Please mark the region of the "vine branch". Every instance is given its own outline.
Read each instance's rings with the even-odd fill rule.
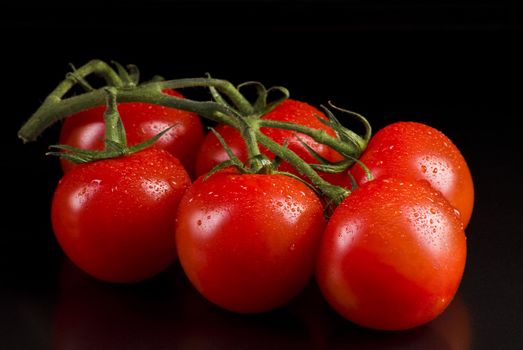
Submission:
[[[39,108],[19,130],[18,135],[24,142],[34,141],[44,130],[57,121],[84,110],[105,104],[108,90],[112,93],[113,110],[116,105],[116,96],[119,102],[142,102],[194,112],[205,118],[228,125],[240,131],[246,142],[250,159],[256,169],[262,169],[264,165],[261,158],[258,143],[266,148],[276,156],[294,166],[300,174],[307,177],[312,183],[317,188],[337,206],[350,192],[344,188],[330,184],[319,175],[312,166],[302,159],[285,145],[280,145],[261,132],[264,127],[290,130],[309,136],[317,142],[328,146],[350,159],[357,159],[363,151],[370,137],[370,126],[362,116],[337,108],[342,111],[354,114],[363,122],[366,132],[363,137],[342,126],[328,109],[329,120],[319,120],[336,131],[336,136],[331,136],[324,130],[312,128],[297,124],[259,118],[263,114],[288,97],[288,90],[282,87],[275,87],[268,90],[259,83],[250,82],[237,88],[227,81],[209,77],[170,80],[156,79],[138,85],[139,72],[136,66],[131,66],[128,73],[122,65],[116,64],[117,72],[102,60],[92,60],[66,77],[47,97]],[[204,87],[209,88],[216,101],[197,101],[173,96],[163,93],[167,89],[180,89],[192,87]],[[102,77],[111,90],[107,88],[92,89],[85,78],[93,73]],[[247,85],[255,85],[259,96],[252,105],[238,89]],[[64,98],[76,84],[88,87],[88,91],[80,95]],[[266,102],[269,92],[278,92],[283,96],[270,103]],[[229,100],[223,99],[222,95]]]

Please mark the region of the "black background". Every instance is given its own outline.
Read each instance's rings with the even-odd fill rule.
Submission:
[[[254,349],[277,348],[316,349],[523,349],[523,303],[522,154],[520,125],[523,75],[521,47],[523,40],[521,7],[493,1],[441,1],[437,2],[377,1],[328,1],[204,2],[151,1],[147,5],[125,2],[104,4],[93,1],[88,4],[11,5],[0,12],[2,111],[2,224],[0,240],[0,349],[103,349],[108,348],[179,349]],[[363,330],[340,318],[326,306],[313,282],[291,305],[265,315],[239,316],[214,308],[193,291],[177,265],[151,281],[133,286],[114,286],[95,281],[75,269],[64,257],[53,236],[48,213],[51,194],[61,174],[56,160],[44,155],[48,145],[57,141],[58,124],[35,142],[24,145],[16,137],[16,131],[69,70],[68,62],[79,66],[94,58],[138,64],[145,79],[157,74],[170,78],[201,76],[208,72],[236,83],[249,80],[288,87],[292,97],[317,105],[330,101],[365,115],[376,129],[396,120],[413,120],[427,123],[445,132],[461,150],[473,173],[476,193],[475,210],[468,229],[468,263],[457,298],[446,313],[430,324],[407,332],[388,333]]]

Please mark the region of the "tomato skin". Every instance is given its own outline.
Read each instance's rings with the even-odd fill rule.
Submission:
[[[57,239],[66,254],[78,267],[93,276],[104,281],[121,283],[138,282],[159,273],[176,259],[176,251],[172,222],[181,197],[190,184],[190,178],[178,160],[164,150],[150,148],[128,156],[83,164],[75,167],[65,174],[56,188],[52,203],[52,224]]]
[[[317,280],[322,292],[332,307],[349,320],[362,326],[382,330],[398,330],[412,328],[430,321],[440,314],[452,300],[461,281],[466,259],[466,240],[461,220],[447,200],[425,181],[414,181],[381,178],[365,184],[353,192],[334,212],[328,224],[322,240],[316,274]]]
[[[427,180],[436,190],[440,191],[455,208],[459,210],[466,228],[472,214],[474,199],[473,181],[468,165],[458,149],[449,138],[439,131],[424,124],[413,122],[397,122],[387,126],[376,133],[371,139],[367,148],[360,159],[369,169],[374,177],[402,177]],[[350,170],[357,182],[362,184],[368,181],[364,172],[361,167],[356,165]]]
[[[204,138],[203,126],[198,116],[194,113],[152,104],[137,102],[118,103],[118,110],[126,131],[128,145],[131,146],[147,140],[174,124],[175,126],[156,141],[155,146],[164,149],[180,160],[190,174],[194,173],[195,154]],[[104,105],[74,114],[65,119],[60,135],[60,143],[83,149],[102,150],[104,145],[104,137],[105,127],[103,119],[103,114],[106,108]],[[64,172],[69,171],[75,164],[62,159],[61,164]],[[164,93],[177,97],[184,97],[179,93],[173,90],[165,90]]]
[[[179,207],[176,223],[176,240],[180,262],[188,278],[200,293],[213,303],[232,311],[242,313],[264,312],[279,307],[298,294],[310,279],[314,271],[318,246],[325,224],[321,202],[314,192],[301,182],[283,175],[240,175],[232,170],[214,174],[205,181],[201,178],[194,183],[184,196]]]
[[[288,98],[260,119],[266,119],[299,124],[315,129],[323,130],[331,136],[335,136],[334,130],[320,122],[318,118],[328,119],[323,113],[309,104]],[[340,161],[344,159],[340,154],[329,147],[315,141],[307,135],[288,130],[273,128],[261,128],[262,132],[273,140],[282,145],[287,142],[288,148],[296,153],[305,161],[309,163],[319,163],[301,143],[300,139],[313,149],[324,158],[333,162]],[[198,153],[196,163],[196,175],[204,175],[219,163],[229,159],[228,155],[213,133],[209,133],[205,138]],[[232,127],[220,124],[216,127],[216,131],[222,136],[235,155],[241,160],[245,162],[248,158],[245,144],[239,132]],[[321,173],[320,175],[330,182],[334,184],[346,187],[350,184],[348,174],[333,174]],[[281,162],[279,170],[299,175],[295,168],[285,162]],[[274,159],[274,154],[261,146],[261,152],[270,159]]]

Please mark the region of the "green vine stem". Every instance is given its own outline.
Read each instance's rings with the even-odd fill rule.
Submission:
[[[218,113],[222,114],[221,119],[226,118],[228,124],[235,124],[235,120],[229,117],[233,111],[214,102],[198,102],[166,95],[162,91],[169,88],[174,89],[193,87],[214,87],[229,97],[240,114],[252,114],[253,108],[249,101],[245,99],[231,83],[225,80],[206,78],[180,79],[167,81],[154,81],[131,88],[124,88],[124,83],[118,74],[108,65],[104,62],[99,60],[93,60],[67,76],[44,101],[40,107],[26,123],[19,129],[18,136],[25,142],[34,141],[46,128],[69,115],[97,106],[104,104],[105,98],[104,92],[100,89],[91,91],[80,95],[64,99],[63,98],[77,82],[81,81],[87,76],[93,73],[102,76],[108,85],[118,88],[118,101],[123,102],[146,102],[191,111],[210,119],[215,120]]]
[[[98,150],[88,150],[77,148],[64,144],[50,146],[50,149],[58,151],[49,151],[46,155],[52,155],[57,156],[75,163],[84,163],[123,156],[137,152],[149,147],[175,125],[173,125],[165,129],[151,138],[135,145],[129,147],[127,143],[125,129],[119,114],[117,107],[117,96],[118,90],[114,87],[105,87],[103,90],[105,95],[106,107],[103,116],[105,126],[104,149],[100,151]]]
[[[186,87],[212,85],[214,82],[207,79],[195,79],[194,81],[183,84],[150,84],[127,90],[125,89],[118,89],[118,102],[145,102],[194,112],[209,119],[227,123],[233,126],[237,124],[236,120],[231,116],[232,110],[224,107],[214,102],[198,102],[167,95],[162,92],[162,87],[167,86]],[[18,133],[19,138],[26,142],[34,141],[43,131],[56,122],[72,114],[100,105],[104,103],[104,91],[99,89],[63,100],[59,99],[51,99],[47,98],[42,105],[33,115],[21,128]]]
[[[355,149],[353,144],[342,142],[338,139],[328,134],[325,130],[309,128],[309,127],[292,123],[266,119],[260,119],[259,121],[260,127],[266,127],[292,130],[304,134],[315,140],[315,141],[328,146],[343,155],[349,155],[352,157],[358,158],[365,147],[359,147]]]
[[[294,152],[286,147],[283,147],[265,135],[257,128],[255,135],[258,142],[266,147],[270,151],[287,162],[293,165],[297,169],[299,173],[305,176],[327,197],[331,199],[333,205],[337,206],[339,204],[350,194],[350,191],[344,188],[331,184],[318,175],[318,174],[309,164],[305,162]]]
[[[106,97],[106,109],[104,113],[105,135],[104,141],[105,149],[109,149],[112,145],[117,144],[127,147],[127,138],[124,126],[119,114],[117,107],[117,92],[114,87],[109,87],[104,90]]]
[[[261,169],[263,166],[260,162],[260,157],[261,153],[259,148],[258,139],[255,131],[259,129],[259,127],[256,119],[246,118],[240,118],[240,131],[243,138],[245,142],[247,150],[248,158],[251,162],[255,162],[250,166],[257,169]]]
[[[166,81],[159,79],[137,85],[139,73],[135,66],[128,67],[130,75],[118,64],[119,74],[103,61],[93,60],[67,76],[44,101],[40,107],[18,132],[18,136],[25,142],[33,141],[50,125],[72,114],[97,106],[103,105],[107,97],[107,87],[98,89],[90,89],[85,93],[73,97],[63,98],[75,84],[86,85],[85,77],[91,74],[100,75],[120,102],[143,102],[195,112],[205,118],[234,127],[245,137],[252,168],[263,170],[264,166],[258,143],[262,145],[278,157],[294,166],[300,174],[309,178],[312,183],[336,206],[351,192],[346,189],[331,184],[318,175],[313,166],[307,163],[285,145],[280,145],[262,133],[260,129],[264,127],[271,127],[292,130],[309,136],[318,142],[330,147],[349,158],[358,158],[368,141],[370,130],[362,137],[341,126],[334,116],[324,123],[334,127],[338,137],[329,136],[325,131],[310,128],[300,125],[259,118],[259,109],[265,108],[267,93],[271,91],[278,91],[284,95],[279,102],[288,96],[287,89],[280,87],[267,90],[259,83],[260,89],[265,92],[253,106],[229,81],[211,78],[200,78],[169,80]],[[191,87],[208,87],[215,96],[226,96],[231,103],[218,103],[221,101],[197,101],[180,98],[162,93],[166,89],[179,89]],[[274,102],[266,106],[272,107],[278,102]]]

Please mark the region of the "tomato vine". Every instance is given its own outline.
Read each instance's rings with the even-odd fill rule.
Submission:
[[[267,90],[261,84],[254,82],[243,83],[237,87],[225,80],[210,78],[199,78],[164,80],[158,78],[139,84],[137,80],[139,75],[137,66],[128,66],[128,71],[117,63],[117,72],[102,60],[92,60],[68,75],[49,95],[40,107],[20,129],[17,135],[25,142],[34,141],[44,130],[54,123],[72,114],[104,103],[104,88],[94,89],[85,81],[87,77],[94,74],[102,77],[108,86],[112,87],[118,102],[142,102],[194,112],[207,119],[234,127],[241,132],[246,141],[250,156],[255,162],[259,153],[258,142],[279,157],[291,164],[328,198],[333,205],[338,205],[350,193],[348,189],[333,185],[319,176],[315,167],[303,161],[296,153],[266,137],[260,130],[261,126],[286,129],[310,136],[316,141],[327,145],[350,160],[341,164],[326,164],[323,168],[333,172],[345,171],[360,156],[369,140],[371,133],[370,124],[361,115],[343,110],[339,110],[354,115],[365,126],[365,134],[361,136],[340,124],[332,113],[327,109],[330,120],[325,122],[334,129],[337,135],[333,137],[322,131],[290,123],[271,121],[259,119],[261,114],[289,96],[287,89],[278,86]],[[170,89],[193,88],[196,87],[208,87],[215,99],[214,101],[195,101],[165,94],[163,90]],[[259,97],[252,104],[239,90],[246,85],[255,85]],[[82,94],[70,97],[65,97],[76,84],[86,87],[88,91]],[[268,103],[267,99],[270,91],[278,90],[284,97],[273,103]]]

